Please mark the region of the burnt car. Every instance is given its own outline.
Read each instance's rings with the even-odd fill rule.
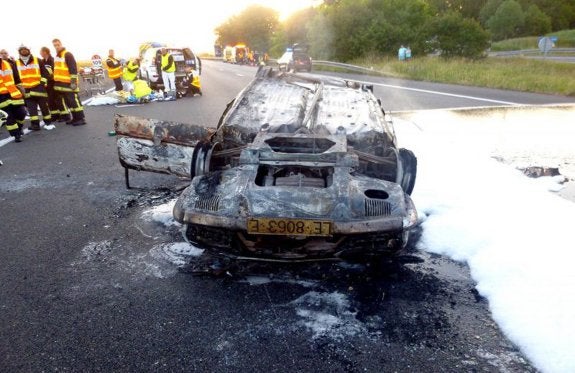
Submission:
[[[256,77],[227,107],[216,128],[120,116],[115,119],[120,160],[125,169],[134,169],[169,173],[191,177],[191,183],[178,198],[173,211],[175,219],[185,225],[186,238],[195,245],[237,259],[256,259],[276,261],[302,261],[332,259],[364,259],[395,256],[405,247],[410,232],[416,224],[417,213],[410,196],[415,184],[417,160],[411,151],[398,148],[391,118],[383,111],[370,86],[334,78],[307,75],[303,76],[261,67]]]

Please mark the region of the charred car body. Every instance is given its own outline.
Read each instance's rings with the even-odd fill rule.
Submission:
[[[232,257],[297,261],[392,256],[400,252],[417,220],[416,210],[410,197],[415,181],[417,162],[411,151],[398,148],[392,123],[368,86],[333,78],[285,73],[263,67],[252,82],[229,104],[216,129],[205,127],[118,116],[116,122],[120,160],[125,169],[135,169],[170,173],[192,177],[191,185],[183,191],[174,208],[174,218],[186,226],[186,236],[194,244]]]

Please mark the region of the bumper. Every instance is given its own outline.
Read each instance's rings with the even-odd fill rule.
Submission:
[[[333,221],[332,226],[332,235],[338,235],[365,234],[370,233],[386,232],[408,230],[415,226],[417,222],[417,212],[411,198],[405,194],[406,204],[406,213],[403,218],[399,217],[387,217],[373,218],[361,220],[343,221]],[[247,230],[248,217],[242,216],[233,217],[209,213],[202,211],[195,210],[191,211],[185,211],[179,200],[175,205],[173,213],[176,220],[184,224],[192,224],[243,232]],[[328,218],[323,218],[319,220],[331,220]]]

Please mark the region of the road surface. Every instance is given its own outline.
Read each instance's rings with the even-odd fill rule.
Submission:
[[[222,277],[199,277],[176,269],[169,244],[183,241],[179,227],[163,225],[149,218],[148,209],[170,202],[187,181],[168,176],[133,172],[132,184],[144,189],[126,190],[111,131],[114,112],[215,126],[226,104],[253,78],[255,68],[206,61],[203,76],[204,96],[131,107],[86,107],[87,127],[58,126],[55,130],[29,134],[21,144],[9,143],[0,149],[0,258],[0,372],[59,371],[232,371],[314,371],[318,372],[393,371],[534,371],[530,364],[501,333],[491,318],[486,301],[477,294],[466,266],[443,257],[413,251],[426,261],[381,276],[362,267],[338,265],[304,266],[242,265]],[[545,104],[575,101],[569,98],[360,76],[356,78],[374,83],[376,96],[382,97],[385,107],[392,111],[511,104]]]

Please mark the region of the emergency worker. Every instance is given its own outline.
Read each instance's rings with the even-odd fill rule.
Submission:
[[[34,131],[40,130],[40,122],[38,114],[38,106],[40,107],[43,119],[45,124],[50,124],[52,120],[47,100],[48,95],[46,89],[47,82],[49,75],[44,65],[43,61],[32,55],[29,48],[25,45],[21,45],[18,50],[19,54],[19,58],[16,63],[22,86],[25,90],[25,102],[30,119],[30,129]]]
[[[114,50],[110,48],[108,57],[106,61],[107,68],[108,72],[108,77],[114,81],[116,91],[122,91],[123,89],[121,78],[122,78],[122,66],[121,62],[114,57]]]
[[[167,92],[170,99],[174,100],[176,97],[175,72],[176,68],[175,62],[172,55],[168,52],[166,48],[162,48],[161,53],[161,65],[162,77],[164,85],[164,90]]]
[[[73,118],[65,123],[75,126],[84,125],[86,124],[83,108],[78,97],[79,88],[78,85],[78,71],[76,61],[73,55],[65,49],[59,39],[53,39],[53,45],[57,53],[54,59],[54,90],[60,94],[63,98],[66,105],[70,110]]]
[[[125,82],[127,87],[126,87],[128,91],[133,90],[133,82],[136,80],[140,66],[140,58],[134,58],[128,62],[128,64],[124,67],[122,76]]]
[[[24,106],[24,90],[21,86],[18,74],[12,68],[11,64],[2,58],[0,61],[0,110],[4,111],[7,115],[5,119],[5,125],[10,135],[15,138],[15,142],[21,142],[22,132],[22,128],[26,114],[26,110]]]
[[[41,47],[40,54],[48,75],[46,90],[48,97],[48,104],[53,123],[59,121],[66,122],[69,118],[69,113],[61,96],[54,91],[54,59],[48,47]]]

